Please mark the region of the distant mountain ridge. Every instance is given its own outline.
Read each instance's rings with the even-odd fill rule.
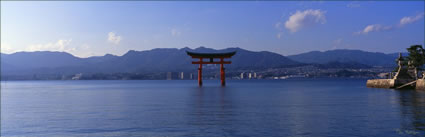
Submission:
[[[261,68],[282,67],[302,64],[276,53],[264,51],[260,52],[254,52],[239,48],[230,48],[218,50],[202,47],[191,49],[186,47],[181,49],[173,48],[160,48],[142,51],[137,51],[131,50],[122,56],[118,56],[107,54],[104,56],[99,56],[84,58],[76,57],[68,53],[64,52],[38,51],[40,52],[19,52],[11,54],[1,54],[1,61],[2,75],[13,75],[36,74],[64,74],[87,73],[124,73],[128,72],[133,73],[177,71],[191,71],[196,70],[197,66],[191,64],[192,59],[186,54],[186,51],[201,52],[222,52],[237,51],[236,55],[231,58],[232,64],[225,66],[228,68],[237,68],[254,69]]]
[[[1,75],[21,75],[44,74],[65,74],[88,73],[141,73],[164,72],[196,71],[198,66],[191,64],[192,59],[186,54],[186,51],[215,53],[213,52],[224,52],[237,51],[236,55],[231,58],[232,64],[225,66],[231,70],[242,69],[263,69],[284,67],[299,66],[307,65],[311,64],[320,68],[369,68],[372,66],[395,66],[395,60],[399,54],[387,54],[375,52],[369,52],[358,50],[334,50],[322,52],[314,51],[286,57],[276,53],[265,51],[254,52],[240,48],[228,48],[219,50],[203,47],[193,49],[185,47],[180,49],[174,48],[158,48],[150,50],[140,51],[131,50],[121,56],[107,54],[103,56],[96,56],[85,58],[76,57],[68,53],[64,52],[39,51],[35,52],[19,52],[11,54],[1,54]]]
[[[325,64],[331,62],[340,62],[344,63],[351,62],[355,62],[372,66],[392,66],[396,65],[394,60],[398,57],[398,53],[394,53],[388,54],[376,52],[369,52],[358,50],[337,49],[339,50],[333,50],[321,52],[322,51],[313,51],[305,53],[295,55],[287,56],[289,58],[296,61],[306,63],[312,63]],[[403,53],[404,56],[407,53]]]

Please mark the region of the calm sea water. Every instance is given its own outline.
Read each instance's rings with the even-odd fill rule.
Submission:
[[[346,136],[364,137],[379,136],[425,136],[425,92],[365,88],[365,80],[331,79],[300,79],[298,80],[253,80],[227,81],[227,87],[219,87],[219,81],[213,80],[205,82],[203,87],[197,87],[197,81],[192,80],[172,81],[11,81],[1,82],[1,136],[123,136],[180,136],[184,137],[193,136],[242,136],[268,137],[279,136],[333,136],[337,137]]]

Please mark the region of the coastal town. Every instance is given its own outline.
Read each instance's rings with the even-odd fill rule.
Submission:
[[[310,65],[308,66],[303,66],[287,68],[273,68],[261,70],[239,70],[235,71],[229,69],[226,73],[226,79],[237,80],[269,79],[279,79],[302,78],[388,78],[387,72],[393,71],[394,68],[390,67],[377,67],[352,69],[342,68],[333,68],[323,69]],[[68,75],[50,75],[46,74],[42,75],[34,75],[31,77],[18,76],[14,77],[9,77],[9,81],[10,80],[20,79],[43,80],[196,80],[198,76],[196,72],[170,72],[144,73],[114,73],[110,74],[102,73],[87,74],[83,73],[79,73]],[[203,77],[205,79],[219,79],[220,75],[219,70],[213,69],[207,69],[209,70],[204,72]],[[4,78],[6,81],[8,78]]]

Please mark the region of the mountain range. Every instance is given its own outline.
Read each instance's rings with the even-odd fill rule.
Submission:
[[[231,58],[232,64],[226,66],[226,68],[237,69],[261,69],[287,67],[309,65],[314,64],[324,68],[335,67],[342,67],[359,68],[371,66],[394,66],[398,54],[388,54],[373,52],[369,52],[357,50],[334,50],[322,52],[316,51],[309,52],[296,55],[286,56],[271,52],[265,51],[256,52],[247,50],[240,48],[229,48],[217,50],[203,47],[192,49],[186,47],[181,49],[173,48],[160,48],[142,51],[137,51],[131,50],[121,56],[107,54],[103,56],[97,56],[85,58],[80,58],[65,52],[37,51],[38,52],[19,52],[11,54],[1,54],[1,75],[21,75],[44,74],[65,74],[88,73],[147,73],[158,72],[181,71],[195,71],[198,66],[190,64],[192,60],[186,53],[186,51],[198,52],[205,53],[224,52],[237,51],[236,55]]]
[[[398,57],[398,53],[387,54],[383,53],[375,52],[369,52],[358,50],[339,49],[337,50],[333,50],[321,52],[322,51],[313,51],[305,53],[295,55],[287,56],[291,59],[300,62],[306,63],[310,63],[323,64],[331,62],[356,62],[362,64],[373,66],[394,66],[395,64],[395,59]],[[403,53],[404,56],[407,53]]]

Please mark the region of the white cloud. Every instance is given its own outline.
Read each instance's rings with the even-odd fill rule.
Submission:
[[[181,34],[182,33],[178,30],[174,28],[172,30],[171,28],[171,32],[170,30],[172,36],[180,36]]]
[[[424,17],[424,13],[421,13],[415,16],[413,16],[403,17],[401,20],[400,18],[400,22],[399,25],[402,26],[404,25],[413,23],[423,18]]]
[[[281,39],[281,38],[283,34],[282,30],[284,29],[282,29],[283,23],[282,22],[278,22],[275,24],[275,28],[279,31],[276,35],[277,39]]]
[[[108,42],[110,42],[116,45],[119,44],[122,39],[121,36],[116,35],[114,32],[109,32],[108,35]]]
[[[71,43],[72,39],[67,40],[61,39],[54,43],[53,42],[45,44],[37,44],[29,45],[26,49],[26,51],[63,51],[70,52],[75,51],[75,48],[73,48],[69,47],[70,43]]]
[[[285,27],[292,32],[296,32],[303,27],[319,23],[322,24],[326,23],[326,19],[325,14],[327,12],[318,9],[316,10],[310,9],[308,10],[302,11],[298,11],[294,14],[289,17],[289,18],[285,23]]]
[[[7,44],[2,44],[0,45],[1,47],[1,53],[5,53],[9,54],[15,52],[17,52],[12,48],[13,47]]]
[[[357,34],[367,34],[371,32],[375,32],[384,31],[390,30],[394,28],[393,26],[385,26],[378,24],[372,24],[374,25],[369,25],[365,27],[362,31],[357,32]]]
[[[418,21],[424,17],[424,13],[419,13],[418,15],[414,16],[410,16],[401,18],[399,24],[397,25],[389,25],[387,26],[379,24],[375,24],[366,26],[362,31],[355,32],[355,34],[367,34],[371,32],[375,32],[386,31],[394,29],[400,28],[408,24],[414,23],[414,22]]]

